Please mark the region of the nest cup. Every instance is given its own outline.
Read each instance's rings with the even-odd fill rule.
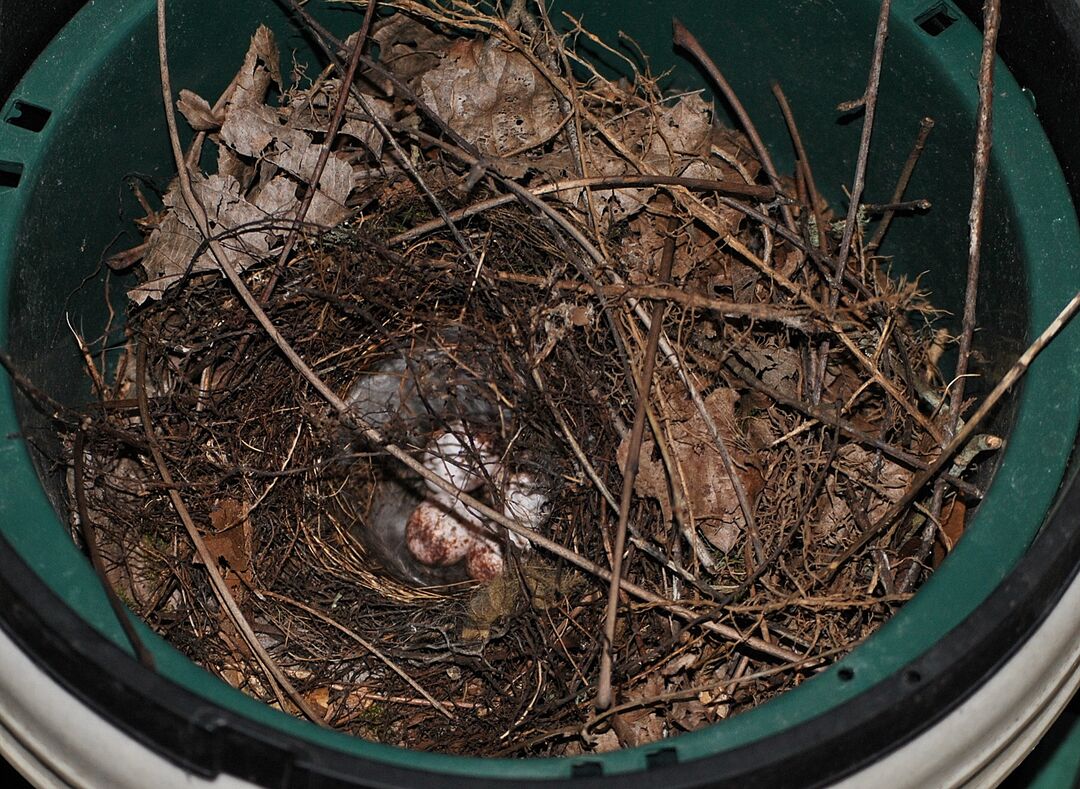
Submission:
[[[574,759],[484,760],[409,752],[324,731],[253,701],[205,673],[144,628],[143,636],[158,659],[157,676],[138,669],[86,559],[72,543],[60,514],[63,475],[42,463],[18,434],[47,447],[54,434],[47,420],[0,378],[4,471],[0,477],[5,595],[21,586],[38,604],[39,630],[58,633],[60,659],[53,672],[106,710],[120,729],[139,732],[188,769],[280,784],[287,772],[350,775],[362,783],[379,774],[396,783],[490,779],[516,781],[621,774],[625,782],[657,780],[656,770],[688,780],[710,765],[753,772],[796,756],[809,726],[834,730],[848,705],[889,690],[897,677],[919,684],[910,666],[974,612],[1024,554],[1042,524],[1065,472],[1080,413],[1080,364],[1071,351],[1078,334],[1074,326],[1043,354],[991,427],[1009,439],[985,498],[958,549],[897,617],[835,667],[785,695],[731,721],[634,750]],[[140,237],[129,221],[140,212],[119,181],[122,174],[141,173],[165,181],[173,172],[159,93],[152,3],[90,4],[68,25],[13,93],[0,122],[0,338],[22,370],[52,396],[75,405],[87,401],[81,362],[64,325],[65,317],[91,334],[106,321],[99,288],[79,288],[105,249],[134,243]],[[783,171],[793,169],[787,133],[769,90],[770,79],[780,81],[790,97],[822,189],[833,205],[844,205],[842,185],[851,179],[861,124],[831,110],[863,92],[878,5],[874,0],[845,3],[750,0],[725,3],[657,2],[626,7],[581,0],[562,4],[609,41],[622,29],[648,52],[656,73],[677,63],[668,37],[670,13],[677,12],[721,63]],[[907,194],[932,200],[934,211],[916,221],[897,219],[883,251],[895,255],[901,274],[919,275],[937,305],[959,315],[964,284],[979,35],[949,4],[895,0],[866,195],[887,200],[923,116],[934,116],[937,126]],[[995,129],[976,343],[981,381],[994,382],[1080,285],[1080,233],[1063,178],[1026,95],[999,63]],[[274,29],[283,48],[312,63],[321,61],[279,6],[257,0],[175,3],[169,13],[173,84],[216,96],[244,51],[253,24],[262,21]],[[360,17],[336,4],[312,2],[309,9],[341,37],[355,29]],[[689,64],[681,62],[670,88],[706,86]],[[770,754],[755,766],[735,758],[758,745]],[[19,125],[22,104],[44,122]]]

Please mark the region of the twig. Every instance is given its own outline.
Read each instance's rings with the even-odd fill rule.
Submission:
[[[657,302],[653,307],[650,326],[644,354],[636,408],[628,448],[619,508],[619,515],[612,557],[612,580],[609,587],[603,640],[601,644],[600,669],[595,705],[599,709],[605,709],[611,705],[612,697],[611,678],[619,593],[618,581],[622,576],[622,564],[635,480],[640,466],[640,454],[646,419],[648,401],[662,325],[662,319],[666,306],[664,302]],[[677,220],[672,216],[663,247],[658,278],[660,284],[666,284],[670,279],[676,244],[675,232]]]
[[[820,209],[821,199],[807,154],[791,108],[787,98],[779,83],[773,82],[771,86],[788,128],[796,153],[798,164],[802,169],[809,198],[810,214],[815,220],[818,231],[819,245],[823,253],[828,254],[829,250],[828,234],[824,230],[824,222]]]
[[[922,198],[907,201],[893,202],[882,204],[863,204],[862,209],[865,215],[875,215],[879,214],[892,215],[898,212],[907,211],[925,211],[932,208],[932,202],[928,199]]]
[[[969,215],[969,254],[962,327],[958,345],[958,357],[950,398],[949,435],[955,432],[963,402],[974,328],[982,242],[985,196],[992,142],[992,123],[995,53],[1001,15],[1001,0],[987,0],[985,7],[984,37],[979,80],[979,100],[974,160],[973,189]]]
[[[73,452],[73,480],[80,531],[87,548],[92,566],[101,583],[107,599],[115,616],[139,661],[148,669],[155,670],[155,661],[152,654],[143,642],[130,618],[129,613],[109,581],[106,567],[90,518],[85,489],[85,429],[81,426],[75,433]]]
[[[381,661],[404,680],[426,700],[441,713],[453,721],[454,716],[445,705],[434,698],[415,680],[402,668],[369,641],[323,612],[298,600],[262,588],[257,594],[277,600],[302,610],[343,633]]]
[[[934,119],[925,116],[920,122],[920,128],[913,147],[903,167],[891,199],[890,203],[899,203],[902,199],[919,160],[925,147],[928,137],[934,126]],[[866,245],[866,250],[871,253],[876,251],[880,246],[895,214],[895,210],[888,210],[883,215],[873,235]]]
[[[722,195],[746,197],[753,199],[768,201],[777,197],[773,187],[728,181],[670,176],[659,174],[624,174],[566,180],[531,188],[531,193],[537,196],[584,188],[604,190],[625,187],[646,187],[662,185],[679,186],[696,191],[711,191]],[[470,217],[518,200],[514,194],[504,194],[481,201],[449,213],[449,217],[454,220]],[[390,247],[409,242],[445,226],[445,222],[441,217],[415,226],[388,239],[385,244]]]
[[[667,301],[692,309],[712,311],[724,316],[736,318],[747,317],[760,321],[772,321],[794,329],[809,332],[816,328],[812,315],[804,308],[758,303],[732,301],[658,285],[607,284],[596,287],[592,284],[575,280],[561,279],[551,282],[549,277],[502,270],[489,270],[485,276],[497,281],[546,287],[592,295],[612,299],[642,299]],[[432,268],[452,268],[454,264],[443,261],[431,261]],[[349,302],[341,300],[342,306],[349,306]],[[303,292],[313,292],[308,288]]]
[[[542,394],[562,434],[585,473],[597,488],[600,493],[612,508],[617,507],[617,502],[614,496],[584,452],[574,435],[573,431],[562,413],[551,398],[538,367],[534,366],[532,370],[532,376],[535,384]]]
[[[979,76],[979,100],[974,158],[973,186],[969,214],[969,253],[962,326],[958,344],[958,356],[950,394],[946,435],[951,437],[957,430],[963,405],[971,348],[975,326],[986,187],[992,144],[992,124],[994,73],[997,40],[1001,16],[1001,0],[988,0],[985,6],[983,43]],[[901,589],[905,591],[913,585],[919,573],[919,569],[931,549],[942,509],[944,492],[942,485],[939,481],[935,486],[930,506],[930,513],[921,538],[918,559],[913,561],[901,584]]]
[[[856,228],[860,204],[864,187],[877,101],[891,6],[891,0],[882,0],[878,18],[869,77],[864,95],[856,102],[841,106],[846,111],[860,106],[865,110],[854,179],[850,194],[849,208],[830,286],[829,311],[835,311],[840,295],[840,286]],[[826,337],[819,348],[819,368],[811,383],[811,399],[815,404],[819,403],[829,355],[829,341]]]
[[[739,122],[750,141],[772,185],[778,192],[782,191],[781,181],[770,154],[755,126],[735,92],[720,70],[691,32],[674,16],[672,20],[674,45],[687,51],[706,72],[720,90],[734,111]],[[789,207],[781,205],[781,213],[788,228],[795,232],[796,226]]]
[[[48,410],[46,414],[51,420],[74,425],[78,425],[78,419],[68,407],[53,398],[38,387],[15,365],[14,361],[6,351],[0,350],[0,366],[4,367],[18,389],[24,392],[38,408],[45,406]]]

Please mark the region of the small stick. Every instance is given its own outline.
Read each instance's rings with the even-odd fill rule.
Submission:
[[[809,199],[811,213],[817,225],[819,241],[819,245],[823,253],[829,254],[829,246],[828,235],[825,231],[824,221],[819,208],[821,199],[807,154],[791,108],[785,93],[778,82],[773,82],[771,86],[788,128],[805,181]]]
[[[892,0],[881,0],[881,9],[878,13],[877,29],[874,34],[874,54],[870,62],[870,75],[866,85],[866,92],[860,101],[864,111],[862,135],[859,140],[859,154],[855,161],[855,178],[851,186],[851,199],[836,261],[836,272],[833,278],[833,294],[828,306],[835,310],[840,296],[840,276],[847,264],[859,211],[859,206],[866,183],[866,166],[870,152],[870,137],[874,132],[874,115],[877,108],[878,91],[881,84],[881,65],[885,57],[885,43],[889,36],[889,16]]]
[[[859,106],[863,107],[865,113],[857,157],[856,168],[844,230],[830,287],[829,310],[835,310],[840,296],[840,286],[854,236],[865,179],[880,83],[885,45],[888,35],[888,23],[892,0],[882,0],[875,36],[870,72],[865,93],[859,100],[848,105],[841,105],[844,110],[854,109]],[[815,404],[819,403],[829,355],[829,341],[826,337],[819,349],[819,368],[811,383],[811,398]]]
[[[856,542],[829,564],[829,572],[833,573],[872,539],[890,526],[913,502],[927,482],[937,474],[974,434],[983,420],[1009,390],[1026,372],[1036,357],[1062,330],[1080,309],[1080,292],[1078,292],[1031,345],[1020,356],[990,393],[972,416],[946,445],[936,459],[923,471],[916,475],[905,494],[867,531],[860,535]]]
[[[561,279],[551,283],[548,277],[494,269],[486,274],[489,278],[496,281],[547,287],[616,299],[641,299],[669,301],[693,309],[699,309],[716,312],[726,317],[749,317],[762,321],[773,321],[797,330],[810,331],[814,330],[814,320],[807,310],[797,306],[789,307],[753,302],[736,302],[705,295],[657,285],[634,285],[614,283],[597,287],[590,283],[567,279]],[[432,261],[431,267],[437,269],[453,267],[452,263]],[[350,305],[348,301],[343,300],[339,303],[344,307]],[[316,295],[324,295],[309,289],[303,289]],[[112,401],[115,407],[122,401]]]
[[[954,381],[950,391],[949,408],[946,435],[951,436],[956,432],[963,403],[975,324],[986,188],[992,144],[992,124],[994,73],[997,40],[1001,18],[1001,0],[988,0],[985,6],[983,43],[979,76],[979,100],[974,158],[973,186],[969,214],[969,254],[964,306]],[[905,591],[915,584],[921,565],[932,546],[943,504],[944,491],[940,480],[934,488],[928,519],[921,539],[919,555],[920,561],[913,561],[900,587]]]
[[[101,583],[110,606],[123,631],[140,663],[152,671],[156,668],[153,656],[140,637],[133,623],[129,618],[129,613],[109,581],[105,564],[90,518],[85,488],[85,445],[86,433],[84,424],[76,431],[73,450],[73,480],[80,531],[87,548],[92,566]]]
[[[935,123],[931,117],[924,117],[920,122],[920,128],[914,145],[904,165],[892,196],[890,202],[895,204],[901,201]],[[887,210],[881,219],[873,235],[866,245],[867,252],[874,252],[879,248],[895,214],[895,210]]]
[[[805,520],[821,492],[840,446],[838,429],[834,429],[833,440],[829,454],[812,487],[810,493],[804,500],[794,523],[789,527],[785,527],[782,537],[765,561],[761,562],[736,589],[722,597],[717,603],[730,609],[731,604],[740,599],[777,560],[794,538],[796,534],[802,530]],[[677,641],[679,636],[693,624],[699,624],[710,615],[705,615],[697,622],[687,623],[680,628],[673,640]]]
[[[656,174],[623,174],[610,176],[598,176],[561,181],[530,188],[531,193],[537,196],[583,188],[604,190],[625,187],[647,187],[661,185],[681,186],[692,191],[711,191],[722,195],[744,197],[768,202],[778,195],[772,186],[739,183],[735,181],[725,181]],[[502,194],[451,212],[447,215],[454,220],[470,217],[518,200],[514,194]],[[445,226],[445,221],[440,217],[421,224],[392,237],[385,242],[388,247],[409,242]]]
[[[720,90],[734,111],[739,122],[754,148],[771,183],[778,192],[782,191],[781,181],[769,152],[752,121],[731,85],[695,37],[678,19],[673,17],[672,21],[674,45],[687,51],[706,72]],[[781,212],[785,223],[792,232],[797,232],[793,216],[788,206],[781,206]]]
[[[613,663],[613,654],[619,595],[619,581],[622,576],[622,564],[634,486],[640,463],[640,454],[646,419],[649,393],[651,389],[657,351],[666,304],[659,301],[654,304],[644,355],[634,420],[629,443],[619,506],[619,516],[612,557],[612,579],[609,590],[600,660],[600,669],[595,707],[602,710],[610,706],[612,699],[611,679]],[[658,281],[665,285],[670,278],[675,253],[677,218],[673,216],[670,220],[662,252]]]
[[[932,202],[928,199],[923,198],[913,200],[887,203],[883,204],[863,204],[862,209],[865,215],[870,215],[885,214],[891,216],[898,212],[905,211],[925,211],[932,208]]]
[[[958,347],[958,356],[949,406],[950,435],[955,432],[963,402],[974,328],[981,253],[986,186],[992,143],[992,122],[995,52],[1001,17],[1001,0],[987,0],[985,8],[983,48],[980,67],[979,88],[980,98],[978,111],[975,149],[972,198],[969,213],[969,257],[962,326]]]

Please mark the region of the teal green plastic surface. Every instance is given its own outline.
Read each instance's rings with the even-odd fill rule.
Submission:
[[[89,396],[65,319],[92,335],[104,324],[98,263],[103,255],[140,240],[130,221],[138,212],[121,181],[124,176],[149,177],[164,185],[173,173],[158,85],[152,6],[150,0],[97,0],[86,7],[43,54],[0,113],[0,171],[22,168],[18,186],[0,186],[0,340],[26,372],[59,399],[82,402]],[[1010,441],[991,489],[971,528],[944,566],[891,622],[843,661],[854,677],[843,682],[834,668],[769,703],[730,721],[653,746],[584,759],[615,773],[644,769],[650,749],[674,746],[682,762],[714,754],[814,718],[875,684],[924,651],[974,609],[1022,556],[1041,524],[1064,471],[1080,412],[1080,355],[1074,354],[1080,328],[1073,326],[1040,357],[998,423],[1012,423]],[[790,98],[823,192],[838,206],[853,172],[861,118],[840,122],[833,107],[861,95],[865,82],[878,3],[874,0],[654,0],[619,3],[565,0],[561,5],[611,41],[623,29],[649,53],[656,73],[677,64],[672,88],[705,86],[693,69],[670,49],[670,17],[674,11],[696,33],[728,75],[774,152],[780,170],[790,170],[794,157],[768,82],[779,80]],[[887,242],[898,271],[921,277],[936,303],[958,313],[965,272],[979,34],[964,18],[932,37],[914,21],[939,2],[895,0],[866,199],[886,202],[924,114],[934,116],[937,126],[907,194],[934,201],[929,216],[898,218]],[[1064,181],[1027,96],[999,64],[995,113],[995,139],[979,315],[979,347],[988,361],[979,370],[992,382],[1080,286],[1080,233]],[[7,437],[20,431],[48,443],[48,424],[12,394],[7,378],[0,378],[0,529],[28,564],[87,621],[121,646],[127,646],[87,563],[72,543],[52,503],[60,482],[48,469],[36,470],[23,439]],[[170,52],[174,84],[215,98],[235,71],[258,21],[276,29],[282,49],[301,62],[319,61],[276,4],[262,0],[222,2],[170,1]],[[198,694],[300,738],[397,764],[464,775],[523,778],[566,777],[577,759],[489,760],[410,752],[319,729],[249,699],[197,668],[164,642],[149,636],[163,673]],[[14,101],[28,102],[53,113],[40,133],[9,124]],[[343,34],[359,25],[359,15],[339,5],[311,3],[327,24]]]

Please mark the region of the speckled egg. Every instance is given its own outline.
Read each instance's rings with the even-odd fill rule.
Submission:
[[[409,551],[416,560],[428,566],[447,566],[457,563],[466,557],[474,540],[468,518],[441,503],[433,501],[423,501],[411,512],[406,525],[406,543]]]
[[[466,566],[469,576],[473,579],[482,583],[491,582],[502,574],[504,567],[504,561],[500,547],[494,540],[482,536],[478,536],[473,539],[467,553]]]

